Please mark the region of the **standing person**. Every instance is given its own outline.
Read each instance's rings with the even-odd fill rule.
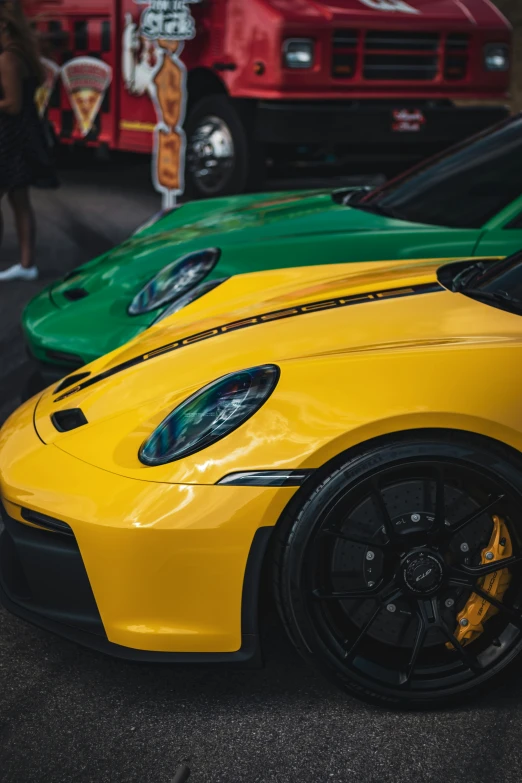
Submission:
[[[20,262],[0,273],[0,282],[11,280],[35,280],[39,273],[35,263],[36,222],[30,198],[29,187],[45,180],[52,180],[51,161],[43,130],[34,101],[35,90],[43,83],[44,74],[40,61],[36,42],[18,0],[0,0],[0,243],[2,238],[3,225],[1,211],[1,202],[6,194],[14,215],[20,250]]]

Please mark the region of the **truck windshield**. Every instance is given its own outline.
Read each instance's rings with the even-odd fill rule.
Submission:
[[[350,200],[350,206],[414,222],[432,224],[448,227],[468,229],[479,228],[522,193],[522,114],[459,145],[409,171],[362,198]]]

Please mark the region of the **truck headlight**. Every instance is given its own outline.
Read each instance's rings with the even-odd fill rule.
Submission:
[[[312,67],[314,63],[314,40],[306,38],[293,38],[284,40],[283,47],[283,62],[285,67],[295,69],[308,69]]]
[[[165,267],[145,285],[143,289],[135,296],[128,309],[129,315],[138,315],[150,312],[180,297],[200,283],[214,268],[221,254],[219,249],[211,248],[190,253]]]
[[[510,66],[510,55],[509,46],[506,44],[487,44],[484,49],[484,64],[487,71],[507,71]]]

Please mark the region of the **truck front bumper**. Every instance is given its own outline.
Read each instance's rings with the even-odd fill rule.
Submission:
[[[405,147],[443,149],[509,117],[509,108],[502,105],[476,105],[466,106],[397,100],[392,101],[263,101],[259,102],[257,111],[256,134],[258,141],[270,144],[301,144],[344,145],[362,150],[366,149],[403,151]]]

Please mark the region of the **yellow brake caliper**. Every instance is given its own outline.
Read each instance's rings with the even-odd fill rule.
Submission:
[[[464,646],[476,639],[484,630],[484,623],[491,617],[498,613],[498,609],[481,596],[473,593],[462,610],[457,617],[458,626],[455,632],[456,639]],[[495,561],[499,561],[512,555],[512,544],[508,530],[504,522],[497,516],[493,516],[493,531],[489,544],[482,552],[481,564],[490,564]],[[501,602],[511,580],[511,575],[508,569],[500,569],[478,580],[478,585],[484,592]],[[449,649],[453,649],[453,645],[449,641],[446,645]]]

